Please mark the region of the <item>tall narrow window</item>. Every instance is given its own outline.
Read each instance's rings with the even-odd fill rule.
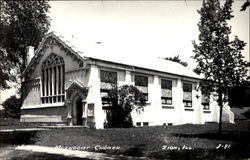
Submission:
[[[42,75],[41,74],[42,88],[42,96],[41,97],[44,97],[45,95],[45,86],[44,88],[45,84],[45,72],[43,69],[41,73]],[[42,98],[41,101],[42,99],[42,104],[46,102],[43,101],[46,101]]]
[[[191,109],[192,105],[192,84],[184,83],[183,84],[183,99],[184,107],[190,107]]]
[[[110,91],[117,86],[117,74],[116,72],[108,71],[101,70],[100,72],[101,86],[101,92],[100,90],[102,101],[102,106],[104,110],[108,109],[112,106],[112,102],[114,102],[118,100],[116,99],[112,99],[109,95]]]
[[[209,95],[207,95],[203,93],[202,94],[202,102],[203,110],[209,110],[210,109],[209,104],[210,100],[209,102]]]
[[[52,103],[63,102],[65,98],[63,97],[65,96],[64,89],[65,74],[64,67],[64,62],[63,58],[57,55],[53,54],[52,54],[43,62],[42,67],[41,75],[42,81],[42,95],[41,97],[43,105],[45,103]]]
[[[135,85],[141,93],[145,96],[147,102],[148,98],[148,78],[147,76],[135,75]]]
[[[49,94],[48,90],[49,91],[48,85],[49,87],[49,74],[48,69],[45,69],[46,75],[46,84],[45,82],[46,89],[46,93],[47,97]]]
[[[172,105],[172,81],[168,80],[161,79],[161,100],[163,105]]]
[[[63,64],[62,69],[62,74],[63,72],[62,77],[62,94],[66,93],[65,92],[65,74],[64,76],[65,72],[65,67]],[[62,96],[62,100],[64,103],[65,97],[65,96]]]

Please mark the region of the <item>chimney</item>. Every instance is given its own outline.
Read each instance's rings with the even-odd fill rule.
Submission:
[[[27,49],[27,66],[29,64],[34,55],[34,47],[32,46],[28,46]]]

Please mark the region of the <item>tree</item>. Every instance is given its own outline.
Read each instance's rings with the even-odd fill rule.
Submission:
[[[7,117],[18,118],[20,117],[21,100],[22,99],[15,97],[17,96],[11,96],[11,97],[5,100],[2,104],[3,108],[4,106],[5,114]]]
[[[247,8],[248,6],[249,8],[250,4],[249,0],[245,0],[247,1],[241,6],[241,10],[239,11],[245,11]]]
[[[223,104],[228,101],[228,91],[233,87],[241,85],[246,80],[247,74],[247,66],[250,64],[243,60],[244,57],[242,56],[241,52],[246,44],[247,43],[241,41],[236,35],[233,40],[228,39],[231,32],[231,27],[229,27],[227,21],[233,18],[232,11],[232,6],[233,0],[226,0],[225,4],[221,6],[218,0],[203,0],[202,7],[198,12],[201,16],[198,26],[200,32],[199,37],[199,44],[193,41],[194,50],[194,54],[193,58],[196,60],[197,64],[196,71],[204,75],[203,83],[207,84],[204,87],[207,92],[214,93],[217,101],[220,108],[219,121],[219,133],[221,133]]]
[[[183,61],[179,58],[179,55],[172,57],[166,57],[162,59],[168,60],[179,63],[185,67],[189,66],[188,65],[188,63]]]
[[[133,125],[132,119],[131,116],[131,112],[134,110],[140,111],[144,109],[143,108],[146,102],[146,99],[144,95],[135,87],[131,85],[122,85],[124,86],[114,88],[109,94],[110,99],[112,99],[112,107],[109,111],[107,115],[108,127],[132,127]]]
[[[246,82],[244,83],[240,86],[235,87],[230,89],[229,92],[228,98],[229,102],[229,105],[232,107],[236,107],[240,108],[250,106],[250,98],[249,100],[250,94],[250,82]]]
[[[50,18],[46,15],[49,11],[50,6],[46,0],[33,1],[29,1],[23,0],[17,1],[1,0],[0,25],[0,53],[1,57],[0,62],[0,75],[1,79],[0,84],[0,89],[5,89],[9,87],[7,81],[13,81],[17,82],[17,76],[15,73],[21,74],[24,70],[26,66],[27,59],[27,55],[26,48],[29,46],[33,46],[37,48],[42,38],[48,30],[50,25]],[[12,72],[14,68],[17,71]]]

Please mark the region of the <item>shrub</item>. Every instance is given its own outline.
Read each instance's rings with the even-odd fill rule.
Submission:
[[[20,118],[20,114],[21,102],[21,98],[17,98],[16,96],[11,96],[11,97],[5,100],[2,105],[4,108],[5,112],[5,116],[8,117],[16,118]]]
[[[131,114],[131,111],[136,110],[143,110],[146,100],[145,96],[135,87],[131,85],[124,85],[118,88],[114,88],[109,94],[110,99],[112,99],[112,106],[110,110],[107,110],[107,127],[132,127],[133,125]]]

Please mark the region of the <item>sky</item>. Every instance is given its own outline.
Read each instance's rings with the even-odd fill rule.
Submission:
[[[107,47],[109,52],[101,53],[113,56],[121,56],[125,54],[136,58],[159,57],[171,57],[179,54],[181,59],[188,62],[191,69],[195,66],[194,61],[190,57],[193,49],[192,40],[197,40],[199,32],[197,26],[200,16],[197,11],[201,6],[201,1],[179,0],[151,1],[107,1],[51,1],[51,19],[52,17],[51,29],[66,37],[73,37],[82,41],[82,45],[88,50],[88,46],[97,42],[100,42]],[[237,34],[241,40],[243,40],[249,44],[249,10],[242,12],[239,11],[244,1],[240,0],[234,2],[233,7],[235,17],[229,23],[232,27],[232,37]],[[247,59],[249,59],[249,45],[244,50]]]
[[[132,56],[140,60],[147,58],[158,57],[171,57],[179,55],[182,60],[188,62],[190,69],[195,67],[194,60],[190,58],[193,53],[192,41],[195,40],[197,41],[199,33],[197,25],[201,16],[196,11],[201,8],[201,0],[185,0],[137,1],[104,1],[50,1],[51,8],[49,15],[51,19],[51,31],[55,31],[61,35],[79,40],[82,44],[84,51],[87,51],[89,46],[97,45],[97,41],[102,43],[98,45],[105,45],[108,52],[101,53],[110,56],[121,56],[125,57]],[[245,0],[236,0],[233,5],[233,15],[235,16],[229,23],[232,27],[232,38],[236,35],[247,44],[242,54],[249,60],[249,9],[240,13],[240,9]],[[1,91],[1,101],[14,94],[13,90]]]

